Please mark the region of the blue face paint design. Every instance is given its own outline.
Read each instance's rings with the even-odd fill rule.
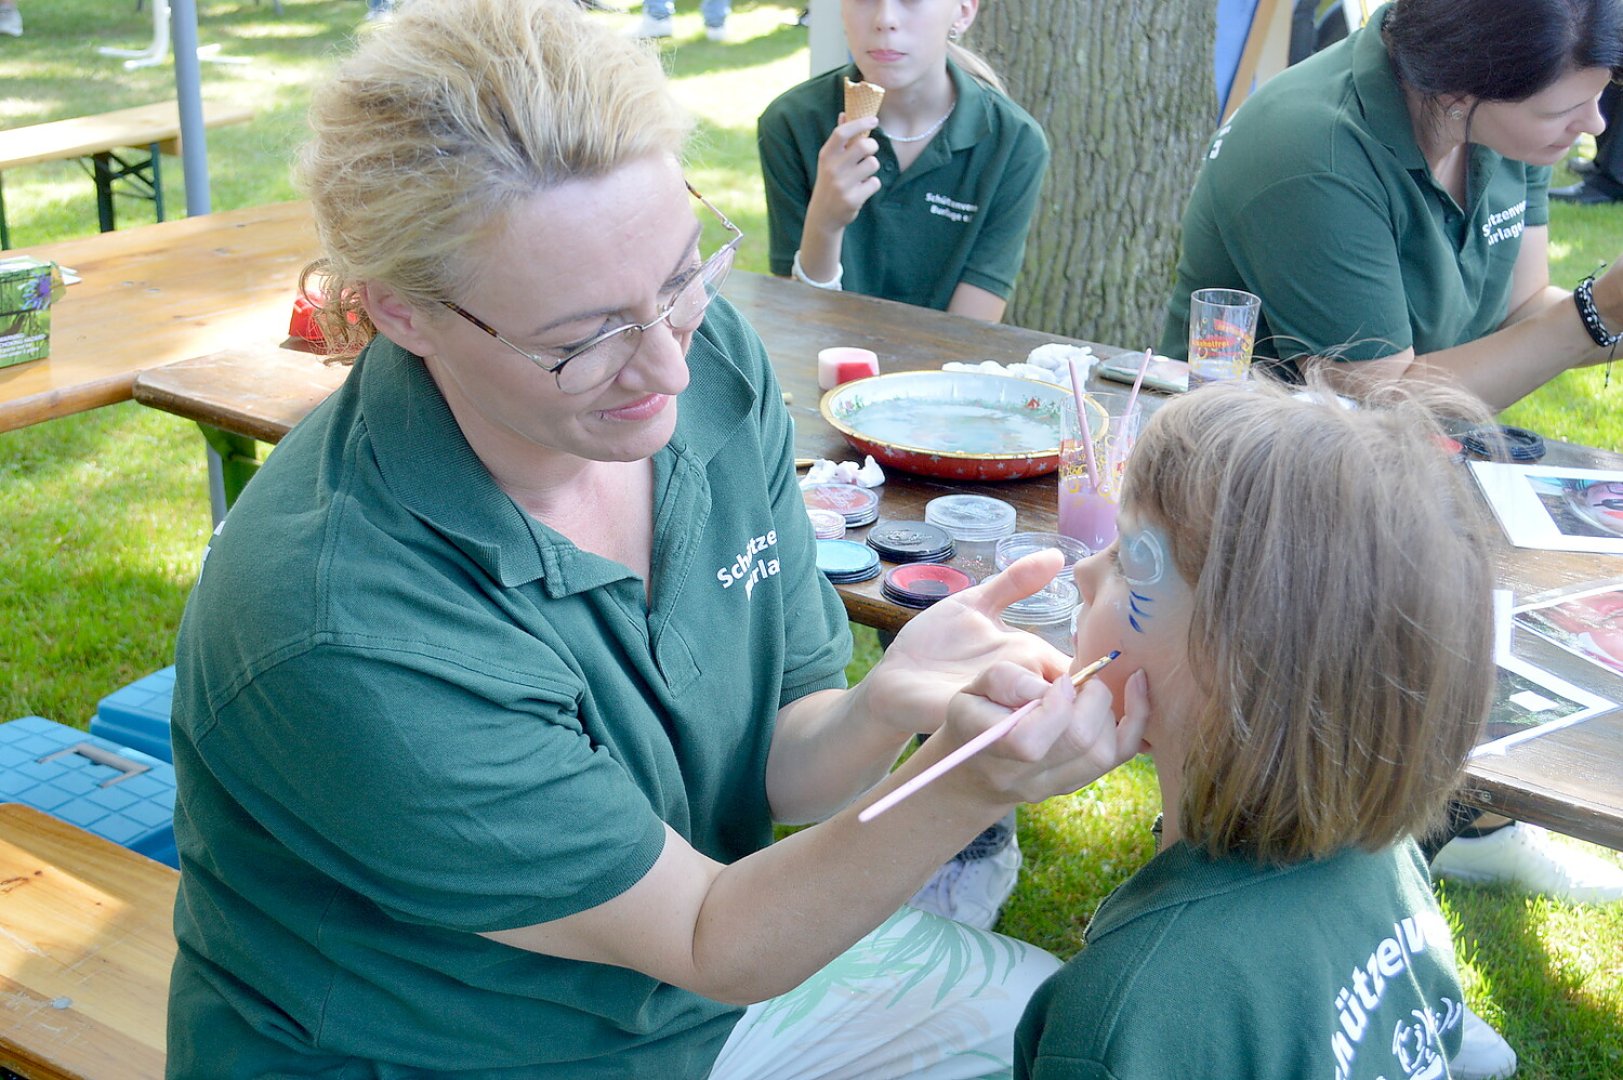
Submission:
[[[1128,620],[1131,628],[1144,634],[1144,623],[1152,616],[1151,607],[1155,600],[1152,590],[1163,580],[1167,570],[1167,539],[1163,531],[1152,525],[1133,528],[1121,534],[1117,557],[1124,579],[1130,586]]]

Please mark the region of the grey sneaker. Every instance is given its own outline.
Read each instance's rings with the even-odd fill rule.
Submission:
[[[1473,884],[1498,884],[1511,885],[1573,903],[1607,904],[1623,898],[1623,868],[1573,845],[1552,843],[1545,829],[1519,821],[1481,837],[1457,837],[1445,845],[1431,861],[1432,876]]]
[[[710,42],[717,43],[724,43],[728,41],[730,37],[725,24],[716,26],[707,26],[705,30],[705,35]]]
[[[13,7],[0,10],[0,34],[16,37],[20,37],[23,33],[23,26],[19,9]]]
[[[1515,1052],[1497,1031],[1467,1008],[1463,1020],[1461,1049],[1449,1062],[1449,1070],[1454,1080],[1504,1080],[1516,1074],[1518,1063]]]
[[[997,920],[1002,907],[1014,890],[1022,860],[1016,837],[1011,833],[1003,847],[983,857],[971,858],[962,853],[943,865],[907,903],[912,907],[984,930],[990,930]]]

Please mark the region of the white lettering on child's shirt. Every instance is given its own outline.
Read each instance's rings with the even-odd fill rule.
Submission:
[[[1481,227],[1481,233],[1490,248],[1502,241],[1521,237],[1525,226],[1524,219],[1526,203],[1525,199],[1503,210],[1490,214]]]
[[[972,221],[979,208],[977,204],[958,202],[945,195],[933,192],[925,192],[924,199],[928,203],[931,214],[944,217],[956,223]]]
[[[1393,925],[1393,934],[1377,943],[1362,966],[1355,966],[1334,1000],[1333,1007],[1339,1027],[1331,1036],[1331,1047],[1336,1065],[1335,1080],[1345,1080],[1353,1074],[1353,1064],[1368,1031],[1370,1019],[1378,1010],[1390,983],[1406,974],[1414,957],[1433,947],[1452,953],[1452,941],[1448,925],[1439,913],[1424,911],[1409,915]],[[1434,1080],[1445,1075],[1445,1059],[1441,1035],[1462,1023],[1464,1004],[1445,997],[1433,1005],[1423,1004],[1398,1021],[1391,1037],[1390,1050],[1397,1075],[1410,1080]]]
[[[723,589],[728,589],[743,580],[746,599],[751,599],[754,587],[765,578],[778,575],[781,569],[779,558],[762,554],[777,544],[776,530],[770,530],[766,533],[749,538],[742,552],[731,562],[719,568],[715,574]]]

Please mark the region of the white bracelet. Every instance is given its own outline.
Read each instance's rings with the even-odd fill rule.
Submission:
[[[832,291],[842,291],[843,266],[837,266],[835,276],[827,282],[816,281],[808,276],[801,265],[800,254],[798,249],[793,258],[792,269],[793,277],[803,283],[815,288]]]

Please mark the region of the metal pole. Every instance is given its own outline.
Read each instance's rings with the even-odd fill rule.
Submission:
[[[171,0],[170,21],[181,134],[182,160],[186,191],[186,208],[188,216],[208,215],[211,208],[202,102],[197,27],[196,0]]]

